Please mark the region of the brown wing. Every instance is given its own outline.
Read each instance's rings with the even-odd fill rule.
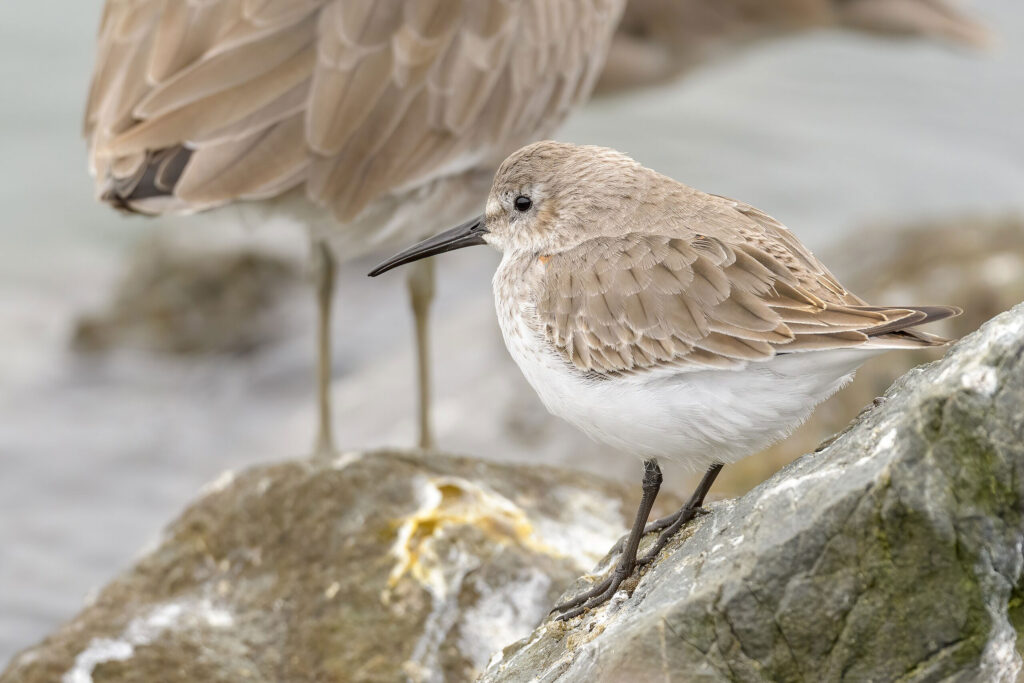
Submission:
[[[180,0],[108,0],[101,26],[99,56],[86,118],[94,172],[106,198],[129,208],[146,211],[201,209],[239,199],[271,196],[306,182],[310,198],[331,208],[340,221],[352,218],[379,196],[445,175],[494,164],[515,148],[550,131],[589,93],[621,9],[620,0]]]
[[[101,22],[97,62],[86,112],[85,131],[90,143],[91,165],[104,198],[123,206],[149,212],[206,207],[261,190],[286,176],[292,180],[302,165],[301,107],[314,65],[317,15],[325,0],[108,0]],[[249,172],[244,182],[229,175],[243,164]],[[207,188],[195,188],[221,171],[226,174]]]
[[[537,284],[536,314],[546,337],[578,370],[602,373],[632,372],[668,366],[689,370],[736,367],[748,361],[764,360],[778,353],[858,347],[872,341],[879,346],[929,346],[946,341],[927,335],[900,331],[959,313],[952,307],[885,308],[868,306],[844,289],[786,229],[759,211],[730,200],[720,200],[703,212],[705,234],[679,227],[672,235],[631,233],[621,237],[599,237],[549,259]],[[731,240],[716,236],[731,204]],[[755,240],[736,239],[745,232]]]

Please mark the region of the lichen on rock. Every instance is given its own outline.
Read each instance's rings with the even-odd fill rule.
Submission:
[[[103,683],[117,681],[451,681],[475,679],[494,651],[529,632],[548,610],[559,593],[614,542],[624,527],[622,508],[633,503],[630,489],[576,473],[541,467],[524,468],[422,453],[374,452],[259,467],[218,478],[166,532],[158,547],[100,592],[94,603],[40,644],[16,656],[0,679],[4,682]],[[564,502],[587,504],[589,533],[577,533],[576,508]]]

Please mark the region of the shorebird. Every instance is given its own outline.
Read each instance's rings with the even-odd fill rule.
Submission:
[[[574,107],[586,99],[594,84],[626,0],[106,0],[99,32],[97,57],[84,125],[99,196],[119,209],[145,214],[190,213],[243,201],[259,201],[261,209],[290,214],[311,228],[318,315],[319,453],[334,451],[330,414],[330,311],[336,260],[350,260],[398,241],[404,244],[471,216],[486,193],[498,163],[518,147],[551,134]],[[420,446],[429,446],[427,313],[434,289],[430,266],[411,274],[409,281],[418,344]]]
[[[704,498],[723,466],[752,454],[787,436],[817,405],[844,386],[866,359],[891,349],[939,346],[948,341],[913,328],[961,313],[950,306],[872,306],[847,290],[784,225],[748,204],[697,190],[660,174],[611,149],[546,141],[529,145],[510,156],[497,171],[483,215],[407,249],[376,267],[371,276],[433,255],[473,245],[489,244],[504,253],[492,283],[496,310],[507,349],[548,410],[598,440],[645,458],[642,501],[614,572],[589,591],[555,608],[567,619],[610,598],[636,567],[650,563],[679,528],[700,512]],[[657,458],[673,459],[706,473],[693,495],[679,512],[645,526],[662,480]],[[636,555],[644,533],[661,532],[643,558]]]
[[[841,28],[881,36],[935,39],[969,47],[985,46],[990,40],[989,32],[945,0],[751,0],[630,0],[610,48],[607,64],[597,85],[597,92],[605,93],[661,83],[677,78],[699,64],[754,42],[824,28]]]

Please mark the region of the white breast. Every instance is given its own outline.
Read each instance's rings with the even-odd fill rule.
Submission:
[[[752,362],[737,370],[710,370],[683,372],[673,369],[595,379],[578,371],[563,360],[531,324],[532,309],[527,302],[514,303],[507,291],[510,279],[495,276],[495,300],[499,323],[510,354],[549,411],[573,424],[594,439],[639,456],[673,459],[698,470],[717,462],[731,463],[759,451],[788,435],[811,414],[813,408],[851,380],[856,369],[879,350],[840,350],[786,354],[761,362]]]

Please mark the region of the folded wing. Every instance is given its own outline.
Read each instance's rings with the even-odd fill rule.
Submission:
[[[549,259],[535,288],[538,323],[549,342],[580,371],[603,373],[639,372],[664,367],[692,370],[738,367],[783,353],[862,347],[879,348],[941,345],[947,341],[909,328],[959,314],[954,307],[872,307],[848,291],[780,224],[750,206],[710,195],[708,204],[697,213],[701,220],[615,237],[598,237]]]

